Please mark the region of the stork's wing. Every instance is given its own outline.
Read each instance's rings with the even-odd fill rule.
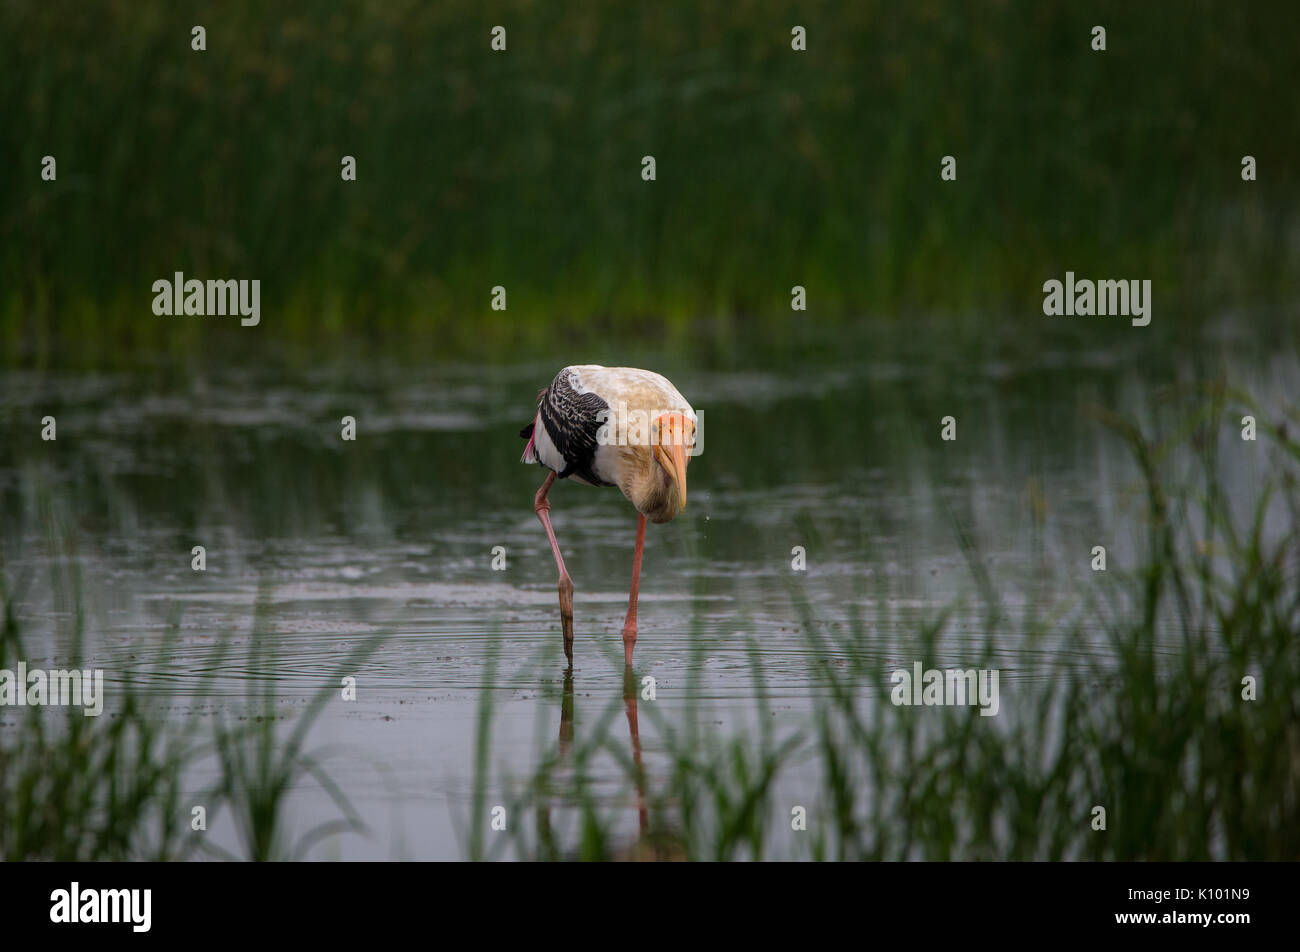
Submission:
[[[555,378],[542,397],[539,407],[539,418],[546,436],[559,459],[547,459],[549,447],[541,440],[537,441],[538,454],[544,464],[555,470],[561,479],[573,476],[597,486],[612,485],[595,474],[594,465],[600,427],[608,420],[609,406],[603,398],[591,391],[579,392],[571,385],[571,368],[564,368]]]

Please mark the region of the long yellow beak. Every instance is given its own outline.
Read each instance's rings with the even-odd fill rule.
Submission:
[[[680,506],[683,511],[686,507],[687,499],[686,466],[684,447],[680,441],[671,447],[671,463],[672,475],[676,482],[680,499]]]
[[[686,471],[686,456],[684,447],[679,441],[668,446],[657,444],[654,449],[656,454],[677,487],[681,509],[685,510],[687,498]]]

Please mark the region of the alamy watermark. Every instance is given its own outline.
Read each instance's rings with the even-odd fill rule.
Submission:
[[[1076,280],[1073,271],[1067,271],[1064,283],[1056,279],[1047,279],[1042,288],[1044,293],[1043,314],[1050,316],[1129,316],[1133,326],[1147,326],[1151,319],[1151,280]]]
[[[104,889],[82,888],[79,882],[73,881],[68,889],[56,889],[51,894],[50,921],[57,924],[100,923],[128,923],[136,933],[149,932],[151,927],[151,889]]]
[[[599,445],[635,446],[682,445],[688,449],[686,455],[694,457],[702,454],[704,446],[703,413],[695,410],[693,418],[677,410],[651,410],[629,409],[625,403],[620,402],[616,410],[608,408],[597,411],[596,419],[599,424],[596,439]]]
[[[995,669],[923,669],[922,662],[916,661],[911,669],[896,669],[889,680],[895,685],[891,692],[891,702],[897,706],[980,705],[980,716],[995,716],[1000,709],[999,690],[999,671]]]
[[[81,706],[85,716],[98,716],[102,713],[104,697],[104,675],[102,669],[69,670],[61,669],[57,670],[29,669],[25,662],[19,661],[16,670],[0,669],[0,706]]]
[[[260,321],[260,279],[241,279],[213,280],[185,279],[183,272],[176,272],[172,280],[161,278],[153,282],[153,314],[160,316],[241,316],[241,326],[256,326]]]

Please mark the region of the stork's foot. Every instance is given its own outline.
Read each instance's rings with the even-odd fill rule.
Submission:
[[[567,661],[571,668],[573,657],[573,597],[574,587],[570,577],[566,574],[559,579],[558,590],[561,615],[564,650]]]
[[[631,666],[633,662],[633,656],[637,635],[637,628],[635,620],[631,620],[625,624],[623,631],[623,637],[625,652],[625,661],[626,665]]]

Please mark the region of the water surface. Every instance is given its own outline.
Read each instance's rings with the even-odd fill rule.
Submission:
[[[491,803],[504,776],[523,777],[569,733],[603,732],[632,753],[620,643],[636,516],[618,492],[561,483],[552,491],[552,518],[576,587],[576,665],[566,679],[551,555],[530,503],[544,471],[517,462],[534,396],[559,367],[549,361],[486,366],[373,362],[289,370],[230,360],[192,374],[163,370],[110,374],[11,372],[0,378],[0,499],[4,502],[3,566],[17,594],[30,666],[66,664],[74,589],[86,614],[89,644],[80,666],[104,668],[110,688],[128,683],[159,698],[160,716],[181,719],[250,713],[249,690],[271,684],[286,716],[342,672],[356,677],[357,700],[330,702],[311,736],[371,831],[328,840],[312,852],[320,858],[462,858],[477,816],[472,795],[477,716],[486,691],[493,695]],[[757,716],[797,728],[822,690],[827,650],[878,660],[880,668],[972,666],[991,635],[1006,710],[1015,713],[1017,683],[1050,676],[1050,663],[1084,664],[1107,651],[1102,637],[1028,642],[1011,623],[989,632],[969,564],[971,545],[996,578],[1008,612],[1068,613],[1079,606],[1093,545],[1105,545],[1113,572],[1134,564],[1142,505],[1136,470],[1093,411],[1096,406],[1156,422],[1161,388],[1227,374],[1245,378],[1263,400],[1298,391],[1294,355],[1260,356],[1238,341],[1217,347],[1214,362],[1134,348],[1135,334],[1111,330],[1109,339],[1012,356],[930,351],[932,337],[853,342],[835,356],[710,366],[686,360],[657,364],[704,414],[706,450],[690,467],[690,508],[671,525],[649,527],[641,592],[635,678],[654,677],[657,697],[640,701],[639,742],[650,782],[666,768],[660,730],[693,712],[721,736],[752,730]],[[327,796],[307,783],[293,793],[289,823],[299,831],[332,814]],[[947,605],[958,609],[937,657],[917,658],[916,632]],[[612,759],[605,775],[610,805],[631,837],[641,820]],[[1231,483],[1246,498],[1259,475],[1246,456],[1228,466]],[[821,782],[812,765],[781,780],[792,799]],[[375,638],[374,652],[352,672],[339,670],[350,652]],[[213,840],[238,850],[228,816],[214,819]],[[814,653],[805,625],[843,636]],[[58,441],[39,442],[39,419],[57,416]],[[940,440],[941,418],[956,417],[957,441]],[[190,570],[194,545],[206,547],[207,571]],[[340,439],[344,415],[356,417],[357,440]],[[758,657],[766,693],[757,704],[753,659]],[[794,547],[806,551],[807,571],[792,570]],[[505,547],[506,569],[492,569],[495,546]]]

